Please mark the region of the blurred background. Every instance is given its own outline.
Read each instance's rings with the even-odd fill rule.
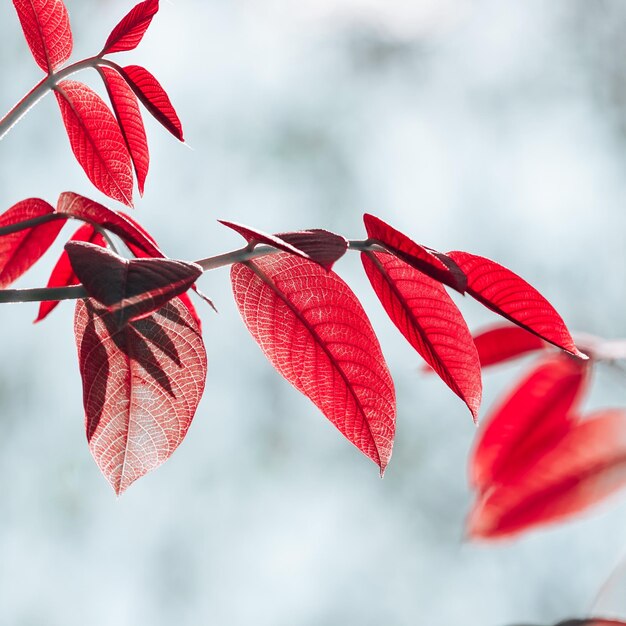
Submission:
[[[463,539],[464,519],[472,499],[465,474],[475,431],[468,410],[437,378],[420,373],[421,361],[386,318],[353,255],[335,268],[360,296],[380,338],[398,393],[398,425],[394,456],[382,482],[375,466],[344,440],[307,399],[299,396],[269,365],[239,320],[225,268],[203,276],[200,285],[218,305],[218,315],[199,302],[209,359],[208,386],[187,438],[171,460],[117,499],[92,460],[85,442],[81,389],[72,331],[73,306],[66,302],[43,323],[33,327],[36,305],[3,305],[0,384],[0,626],[198,625],[315,626],[353,625],[506,626],[513,623],[546,623],[589,613],[603,584],[626,553],[626,499],[618,497],[579,520],[529,533],[512,542],[472,544]],[[172,257],[194,259],[240,246],[238,236],[217,224],[216,218],[243,222],[271,232],[310,227],[328,228],[355,239],[363,235],[361,213],[370,211],[427,245],[444,250],[463,249],[496,259],[526,277],[553,302],[571,328],[611,337],[625,337],[626,267],[626,4],[620,0],[527,0],[523,3],[505,0],[165,0],[141,46],[117,60],[145,64],[167,89],[182,120],[188,145],[181,145],[146,116],[152,161],[145,192],[134,213]],[[69,189],[121,209],[93,188],[73,158],[54,99],[48,95],[0,144],[0,211],[31,195],[52,201]],[[0,2],[0,114],[8,110],[41,77],[23,38],[11,1]],[[99,51],[111,28],[135,3],[125,0],[66,0],[74,29],[75,60]],[[610,371],[599,370],[587,406],[625,406],[626,381]],[[487,372],[482,416],[530,362]],[[43,286],[62,240],[17,286]],[[458,298],[472,329],[496,320],[485,309]],[[96,87],[96,75],[79,77]]]

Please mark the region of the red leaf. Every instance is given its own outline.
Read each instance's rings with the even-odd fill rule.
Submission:
[[[348,249],[348,242],[344,237],[322,229],[314,229],[281,233],[273,235],[237,223],[221,220],[217,220],[222,224],[230,228],[238,233],[251,244],[263,243],[317,263],[329,271],[332,266]]]
[[[535,335],[578,357],[585,357],[577,348],[563,320],[551,304],[531,285],[508,269],[488,259],[465,252],[455,251],[447,253],[458,265],[467,277],[467,292],[488,308]]]
[[[445,382],[467,405],[476,421],[482,393],[480,362],[471,334],[460,312],[442,285],[393,255],[386,253],[364,252],[361,256],[365,270],[374,290],[390,318],[407,340]]]
[[[79,284],[79,281],[71,266],[67,252],[63,251],[51,273],[47,286],[48,288],[69,286]],[[83,224],[75,233],[69,241],[82,241],[91,243],[102,247],[106,246],[105,238],[90,224]],[[35,322],[43,320],[59,303],[59,301],[42,301],[39,308],[39,312]]]
[[[133,184],[131,159],[119,126],[113,115],[102,99],[86,85],[73,81],[65,80],[55,86],[55,94],[60,107],[63,119],[74,155],[92,183],[106,195],[127,205],[132,207],[132,194]]]
[[[391,456],[395,427],[395,395],[392,380],[370,322],[353,292],[335,273],[326,271],[314,263],[289,254],[279,253],[244,264],[233,264],[231,275],[235,299],[246,326],[274,367],[297,389],[312,400],[343,435],[384,470]]]
[[[100,204],[85,197],[71,192],[63,192],[59,197],[57,204],[57,213],[86,221],[99,226],[113,233],[122,239],[128,246],[145,251],[150,257],[165,257],[155,243],[153,238],[129,216],[109,209]]]
[[[0,288],[5,288],[27,271],[48,249],[55,239],[65,223],[66,219],[52,219],[41,224],[6,235],[0,236]],[[54,211],[53,207],[43,200],[36,198],[31,198],[17,203],[0,216],[0,228],[16,224],[35,218],[53,215]]]
[[[317,263],[329,271],[336,261],[344,255],[348,249],[348,242],[344,237],[323,229],[307,229],[307,230],[278,233],[275,236],[306,253],[311,260]]]
[[[112,31],[107,40],[104,47],[99,56],[116,52],[131,50],[137,47],[149,26],[154,16],[159,11],[159,0],[146,0],[138,4],[119,22]]]
[[[173,135],[180,141],[184,141],[181,123],[166,92],[153,75],[141,66],[130,65],[123,68],[118,68],[121,74],[136,95],[151,114],[158,121]]]
[[[121,328],[116,326],[110,314],[99,309],[94,299],[76,301],[75,330],[82,381],[87,437],[92,456],[118,496],[136,480],[168,459],[185,437],[204,389],[207,367],[206,353],[200,332],[194,320],[178,299],[174,299],[149,317],[132,322]]]
[[[479,433],[471,460],[470,481],[480,491],[487,491],[493,484],[506,482],[509,475],[522,471],[534,463],[534,459],[542,454],[570,428],[573,411],[584,394],[589,368],[585,362],[561,355],[556,355],[545,359],[525,377],[486,419]]]
[[[466,279],[455,263],[440,253],[436,253],[414,242],[403,234],[373,215],[365,214],[363,218],[366,229],[369,238],[379,243],[385,248],[411,266],[434,279],[451,287],[461,293],[465,292]]]
[[[519,357],[528,353],[544,349],[547,345],[542,339],[520,327],[507,325],[493,327],[474,336],[474,340],[480,359],[480,363],[483,368],[488,366],[505,362]]]
[[[97,67],[102,77],[112,104],[114,112],[134,166],[137,178],[140,195],[143,195],[145,181],[149,166],[149,154],[146,135],[137,98],[124,79],[116,71],[106,67]]]
[[[495,485],[483,495],[475,505],[468,522],[468,530],[471,537],[493,538],[509,536],[519,533],[535,526],[558,521],[581,512],[604,499],[626,484],[626,412],[618,410],[604,410],[591,415],[585,420],[571,427],[562,437],[544,450],[541,456],[526,462],[525,467],[515,474],[508,477],[506,483]]]
[[[202,273],[202,268],[192,263],[170,259],[154,258],[127,260],[106,249],[86,243],[76,242],[68,242],[65,247],[73,269],[90,296],[105,306],[113,315],[113,320],[121,327],[129,320],[141,318],[161,308],[167,301],[189,289]]]
[[[71,55],[73,44],[72,34],[68,16],[67,10],[62,0],[13,0],[25,37],[35,60],[41,69],[49,74],[65,62]]]

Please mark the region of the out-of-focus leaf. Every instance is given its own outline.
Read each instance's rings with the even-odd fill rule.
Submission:
[[[508,474],[505,482],[495,484],[478,498],[468,520],[468,535],[474,538],[490,538],[509,537],[537,526],[559,521],[582,512],[603,500],[626,484],[626,410],[608,409],[594,413],[578,423],[573,423],[569,429],[540,455],[519,466],[517,473]]]
[[[480,359],[480,363],[483,368],[489,366],[505,362],[545,348],[547,344],[539,337],[518,326],[506,325],[489,328],[475,335],[474,340]]]
[[[544,360],[529,373],[486,418],[478,435],[470,463],[470,481],[481,492],[488,490],[493,484],[505,482],[510,474],[515,474],[527,468],[570,428],[573,413],[584,392],[589,368],[584,361],[558,354]]]

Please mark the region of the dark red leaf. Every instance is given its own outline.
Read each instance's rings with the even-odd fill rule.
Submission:
[[[119,126],[114,116],[101,98],[87,86],[79,82],[66,80],[55,85],[55,94],[60,107],[63,119],[74,155],[92,183],[106,195],[131,207],[133,183],[131,159]]]
[[[426,248],[414,242],[403,234],[373,215],[365,214],[363,218],[369,239],[376,241],[388,250],[413,267],[434,279],[451,287],[461,293],[465,292],[466,279],[455,263],[440,253],[434,254],[432,250]],[[445,263],[442,258],[446,258]]]
[[[133,163],[137,178],[140,195],[143,195],[145,181],[149,166],[149,154],[146,134],[137,98],[124,79],[115,70],[105,67],[97,67],[102,77],[108,93],[117,120]]]
[[[395,395],[392,380],[373,329],[357,298],[346,284],[332,271],[328,272],[312,262],[290,254],[278,253],[244,264],[233,264],[231,275],[235,299],[246,326],[274,367],[297,389],[312,400],[343,435],[384,470],[391,456],[395,427]]]
[[[117,495],[121,494],[130,484],[168,459],[185,437],[204,389],[207,369],[206,353],[199,329],[186,308],[176,297],[149,317],[131,322],[120,329],[113,321],[110,313],[101,310],[93,299],[76,301],[75,330],[83,388],[86,430],[90,449],[95,460]]]
[[[361,256],[366,273],[378,297],[392,321],[408,341],[445,382],[467,405],[477,421],[482,392],[481,369],[477,351],[468,328],[460,312],[442,285],[409,265],[394,255],[386,253],[364,252]]]
[[[113,315],[113,320],[121,327],[130,320],[141,318],[161,308],[167,301],[189,289],[202,273],[202,269],[195,264],[171,259],[153,258],[127,260],[106,249],[86,243],[78,242],[70,242],[65,246],[73,269],[90,296],[105,306]]]
[[[482,368],[492,365],[502,363],[545,348],[547,344],[536,335],[520,327],[507,325],[493,327],[481,332],[473,337],[480,359]]]
[[[319,264],[326,269],[330,270],[336,261],[344,255],[348,249],[348,242],[344,237],[323,229],[308,229],[308,230],[277,233],[276,237],[306,253],[311,260]]]
[[[604,410],[591,415],[582,422],[573,424],[565,434],[544,450],[542,455],[526,462],[525,467],[513,475],[508,476],[506,482],[494,485],[477,500],[468,521],[468,534],[475,538],[493,538],[511,536],[536,526],[559,521],[585,510],[604,499],[626,484],[626,412],[622,410]]]
[[[129,216],[122,213],[113,211],[94,201],[72,192],[63,192],[59,197],[57,204],[57,213],[86,221],[99,226],[113,233],[119,237],[130,247],[142,250],[150,257],[165,257],[155,243],[153,238]]]
[[[569,429],[578,403],[584,394],[589,368],[584,361],[558,354],[545,359],[529,373],[487,417],[479,433],[471,459],[470,480],[479,491],[487,491],[493,484],[506,482],[508,476],[524,470]]]
[[[51,273],[47,286],[48,288],[76,285],[80,282],[72,269],[67,252],[63,251]],[[79,241],[88,242],[98,246],[105,247],[106,243],[104,237],[90,224],[84,224],[72,236],[71,241]],[[35,322],[43,320],[59,303],[59,301],[42,301],[39,308],[39,312]]]
[[[348,243],[345,238],[325,230],[317,229],[279,233],[274,235],[236,223],[222,220],[217,221],[237,232],[250,244],[262,243],[312,261],[329,270],[332,266],[348,249]]]
[[[131,50],[137,47],[149,26],[154,16],[159,11],[159,0],[146,0],[136,5],[115,27],[110,34],[100,55],[101,56],[115,52]]]
[[[71,55],[73,44],[72,34],[67,10],[62,0],[13,0],[25,37],[35,60],[41,69],[47,73],[50,73],[64,63]]]
[[[140,66],[131,65],[118,69],[135,94],[152,115],[173,135],[180,141],[184,141],[182,125],[176,113],[166,92],[153,75],[144,68]]]
[[[541,338],[578,357],[584,357],[577,348],[563,320],[551,304],[531,285],[508,269],[488,259],[465,252],[455,251],[447,253],[458,265],[467,277],[467,292],[486,307]]]
[[[48,249],[55,239],[65,223],[66,219],[54,219],[7,235],[0,236],[0,288],[5,288],[27,271]],[[36,198],[31,198],[17,203],[0,216],[0,228],[40,217],[49,216],[55,214],[52,206],[43,200]]]

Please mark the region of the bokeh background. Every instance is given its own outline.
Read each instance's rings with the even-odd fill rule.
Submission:
[[[199,302],[210,363],[208,385],[189,435],[172,459],[117,500],[90,457],[84,434],[81,389],[72,331],[72,305],[66,302],[42,324],[34,326],[35,305],[2,305],[0,374],[0,626],[222,625],[313,626],[355,625],[504,626],[513,623],[544,623],[590,612],[605,581],[623,557],[626,540],[626,500],[617,498],[581,519],[498,544],[471,544],[463,539],[463,520],[472,501],[465,470],[475,431],[469,413],[439,380],[420,372],[420,360],[392,326],[368,288],[356,255],[341,261],[336,269],[360,295],[379,336],[398,390],[398,429],[394,456],[384,479],[314,408],[275,373],[247,333],[232,302],[227,269],[212,272],[200,281],[221,312],[217,315]],[[464,249],[496,259],[526,277],[552,300],[572,328],[612,337],[625,336],[626,280],[626,4],[621,0],[298,0],[165,0],[142,45],[119,62],[145,64],[167,88],[183,122],[188,145],[180,145],[150,119],[147,123],[152,162],[144,199],[137,199],[135,214],[171,256],[192,259],[238,247],[238,237],[217,224],[216,218],[240,221],[270,231],[319,226],[360,238],[362,212],[373,212],[421,242],[443,250]],[[0,203],[2,210],[31,195],[54,201],[60,191],[73,190],[120,209],[95,191],[73,159],[54,99],[48,95],[0,144]],[[23,38],[11,1],[0,3],[0,114],[8,109],[41,77]],[[67,0],[75,36],[75,59],[94,53],[133,2],[125,0]],[[588,406],[625,406],[626,386],[623,377],[599,370]],[[530,362],[486,373],[483,415]],[[43,285],[62,241],[18,285]],[[473,329],[495,319],[474,303],[458,299]],[[600,599],[599,610],[618,612],[626,587]],[[95,76],[79,77],[96,86]]]

